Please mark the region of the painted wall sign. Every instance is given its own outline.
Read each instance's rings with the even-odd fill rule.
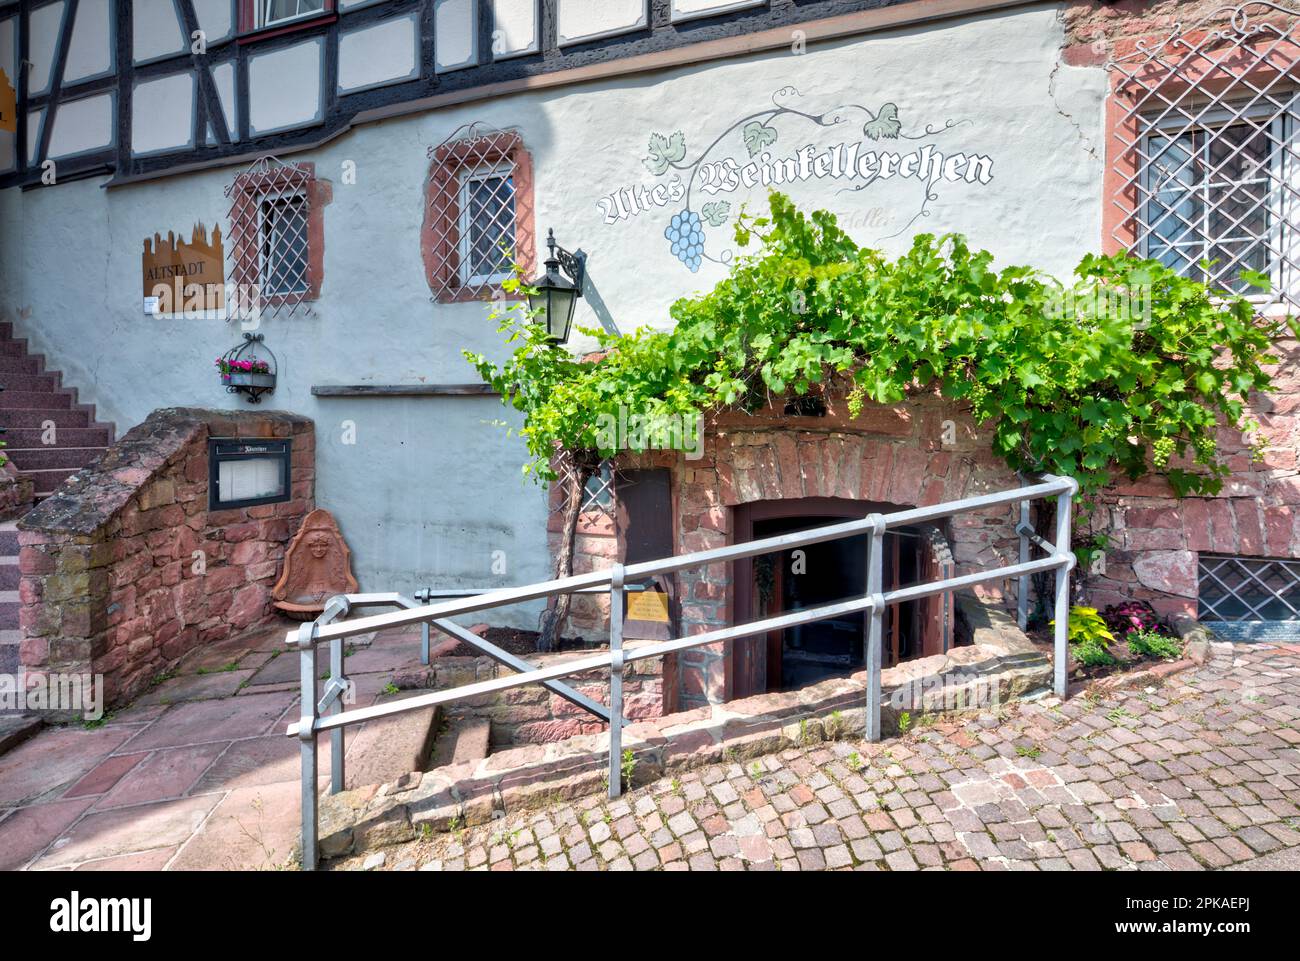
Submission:
[[[17,133],[17,119],[16,92],[13,84],[7,76],[4,70],[0,68],[0,131],[12,133]]]
[[[220,226],[214,227],[209,241],[206,227],[196,222],[188,243],[169,231],[165,242],[160,233],[145,239],[142,257],[143,293],[146,313],[167,314],[200,314],[211,311],[221,311],[224,306],[224,256]]]
[[[605,225],[614,226],[649,213],[674,210],[663,232],[672,255],[694,273],[707,260],[726,265],[733,252],[708,240],[708,229],[726,226],[740,201],[762,197],[770,187],[788,191],[805,183],[824,181],[838,186],[837,193],[858,193],[892,181],[891,201],[905,200],[902,225],[878,241],[900,235],[926,215],[942,184],[988,185],[993,179],[993,159],[983,154],[941,149],[940,138],[971,121],[946,119],[941,125],[909,126],[897,104],[888,101],[875,110],[859,104],[845,104],[817,114],[800,107],[801,94],[789,85],[772,94],[770,107],[734,121],[691,160],[684,133],[652,133],[643,163],[656,182],[624,185],[596,201]],[[876,208],[862,221],[868,225],[897,220]]]

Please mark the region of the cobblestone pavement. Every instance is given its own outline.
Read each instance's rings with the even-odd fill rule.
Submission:
[[[1160,687],[1008,705],[1000,714],[944,719],[878,745],[848,741],[813,745],[741,763],[714,764],[642,787],[615,801],[592,797],[339,861],[338,868],[399,870],[518,869],[816,870],[1219,869],[1300,845],[1300,646],[1217,645],[1206,665],[1171,677]]]

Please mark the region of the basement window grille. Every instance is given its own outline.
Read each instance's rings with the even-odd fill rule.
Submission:
[[[1201,555],[1199,562],[1198,594],[1199,598],[1199,618],[1209,621],[1284,621],[1300,619],[1300,560]]]
[[[1169,37],[1154,43],[1139,41],[1132,53],[1111,61],[1117,121],[1112,127],[1111,162],[1117,186],[1109,199],[1111,236],[1122,251],[1158,260],[1183,275],[1250,296],[1263,307],[1300,308],[1300,259],[1297,215],[1300,210],[1300,158],[1296,143],[1300,52],[1296,13],[1274,3],[1248,2],[1188,29],[1179,24]],[[1243,282],[1242,273],[1249,270],[1269,276],[1271,291],[1266,293]]]

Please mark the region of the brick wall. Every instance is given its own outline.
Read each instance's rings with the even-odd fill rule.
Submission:
[[[25,513],[33,499],[33,483],[30,478],[22,477],[11,460],[6,459],[0,466],[0,521],[10,520]]]
[[[958,408],[935,397],[921,397],[894,407],[869,407],[854,421],[833,400],[828,417],[787,417],[771,411],[757,415],[726,414],[706,434],[703,458],[691,461],[675,451],[623,456],[620,468],[661,467],[671,471],[676,553],[716,548],[733,542],[732,507],[753,501],[822,497],[872,501],[902,507],[927,505],[1014,487],[1019,480],[989,448],[987,436]],[[1219,497],[1178,499],[1160,476],[1116,484],[1102,493],[1095,527],[1111,531],[1111,546],[1098,570],[1076,572],[1075,583],[1086,603],[1103,606],[1128,599],[1147,600],[1163,614],[1196,614],[1198,552],[1300,558],[1300,345],[1288,341],[1277,346],[1276,392],[1252,398],[1251,410],[1260,423],[1261,459],[1254,459],[1242,435],[1222,428],[1217,439],[1231,472]],[[957,574],[1016,563],[1019,548],[1010,510],[1000,509],[956,517],[946,525]],[[729,686],[727,644],[684,653],[666,667],[666,712],[727,699]],[[731,623],[731,585],[725,565],[678,573],[682,634],[699,633]],[[575,572],[602,569],[620,559],[621,548],[612,520],[593,513],[581,518],[575,553]],[[575,597],[569,630],[588,638],[602,638],[607,630],[607,600],[600,595]],[[1014,601],[1015,583],[984,585],[979,594],[1010,606]],[[552,523],[552,549],[558,542],[558,524]]]
[[[288,413],[162,409],[128,433],[99,459],[26,515],[20,525],[21,664],[28,673],[55,672],[104,674],[106,702],[111,706],[131,699],[191,650],[254,625],[268,616],[270,595],[286,545],[304,516],[314,507],[314,435],[311,421]],[[291,500],[282,503],[211,512],[208,508],[208,437],[292,438]]]
[[[597,734],[607,730],[607,725],[579,707],[537,684],[476,697],[448,707],[457,715],[485,719],[491,723],[491,744],[496,747],[551,743],[582,734]],[[664,712],[662,659],[649,659],[630,663],[625,669],[623,682],[624,716],[633,721],[660,717]],[[513,674],[510,669],[486,657],[446,656],[434,658],[434,688],[446,689]],[[566,683],[594,701],[609,705],[609,671],[592,671],[563,679]],[[539,669],[590,656],[593,650],[575,650],[557,653],[528,655],[529,662]],[[628,642],[624,650],[634,649],[639,642]]]

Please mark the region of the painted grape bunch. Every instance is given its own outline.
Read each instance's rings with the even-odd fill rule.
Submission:
[[[704,237],[700,215],[688,208],[674,215],[664,234],[670,242],[673,255],[693,272],[698,272],[702,262],[704,243]]]

